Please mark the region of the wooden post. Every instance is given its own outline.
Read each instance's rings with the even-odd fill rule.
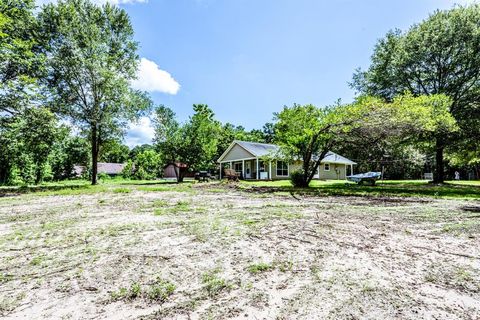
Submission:
[[[270,160],[269,163],[269,179],[272,180],[272,164]]]
[[[257,170],[256,175],[257,180],[259,180],[259,160],[260,159],[256,158],[256,166]]]

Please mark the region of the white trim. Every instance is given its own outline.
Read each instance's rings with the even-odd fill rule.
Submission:
[[[328,162],[326,163],[324,163],[323,166],[323,171],[330,171],[330,164],[332,163]],[[328,165],[328,170],[326,169],[326,165]]]
[[[287,161],[277,160],[276,159],[276,164],[275,169],[276,173],[276,177],[289,177],[289,163]],[[283,162],[287,164],[287,175],[278,175],[278,162]]]
[[[244,158],[233,160],[223,161],[218,162],[220,163],[226,163],[235,162],[250,160],[254,160],[257,158],[253,157],[251,158]]]
[[[327,162],[322,161],[320,162],[321,164],[326,163],[338,164],[351,165],[356,165],[356,163],[346,162],[330,161],[325,161]]]
[[[272,180],[272,163],[273,162],[269,161],[269,179]]]
[[[259,167],[259,160],[257,156],[256,161],[256,179],[259,180],[259,172],[260,174],[259,170],[260,172]]]
[[[245,160],[242,160],[242,178],[245,179]]]

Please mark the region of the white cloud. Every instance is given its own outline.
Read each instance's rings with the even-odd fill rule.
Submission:
[[[108,2],[115,5],[124,4],[143,3],[149,2],[147,1],[149,0],[91,0],[95,3],[100,5],[104,4]],[[53,2],[56,2],[56,0],[36,0],[36,4],[40,6],[41,5]]]
[[[151,144],[154,137],[155,132],[150,119],[147,117],[143,117],[136,123],[132,123],[125,139],[125,143],[131,148],[137,145],[147,144]]]
[[[136,89],[151,92],[161,92],[175,95],[180,88],[180,84],[167,72],[160,69],[156,63],[145,58],[141,58],[140,64],[136,80],[132,81],[132,86]]]

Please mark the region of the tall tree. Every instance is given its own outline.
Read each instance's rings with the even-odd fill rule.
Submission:
[[[480,23],[480,4],[473,4],[465,7],[458,6],[448,11],[437,11],[421,23],[414,25],[406,32],[392,31],[377,43],[373,53],[371,66],[365,71],[358,70],[354,75],[352,86],[362,93],[380,96],[391,101],[396,96],[408,91],[417,96],[423,95],[446,94],[451,100],[450,111],[457,121],[462,131],[460,135],[467,139],[480,139]],[[444,151],[440,146],[437,150],[436,158],[443,167],[443,159],[440,154]],[[436,174],[434,181],[443,182],[443,174]],[[445,144],[457,135],[452,136],[444,136]],[[443,168],[437,168],[437,172],[444,172]]]
[[[0,2],[0,125],[10,117],[20,112],[22,108],[29,106],[31,101],[37,92],[37,81],[44,71],[44,63],[45,57],[41,52],[41,48],[36,35],[37,25],[34,13],[35,4],[34,0],[4,0]]]
[[[189,118],[188,122],[182,125],[175,120],[175,114],[171,109],[161,106],[156,111],[156,116],[154,120],[155,132],[155,142],[159,151],[166,164],[172,164],[176,166],[177,181],[182,182],[187,169],[194,171],[211,169],[214,165],[215,157],[218,145],[218,137],[220,130],[220,126],[219,122],[215,120],[213,111],[207,105],[199,104],[193,105],[194,114]]]
[[[275,139],[275,127],[273,123],[269,122],[267,123],[265,123],[262,129],[265,143],[274,143]]]
[[[276,140],[280,147],[280,154],[272,156],[281,157],[291,161],[296,160],[302,160],[301,180],[296,181],[298,187],[308,187],[320,164],[330,150],[341,137],[350,130],[352,125],[359,122],[360,116],[355,110],[354,105],[350,106],[335,105],[330,107],[320,108],[313,105],[301,105],[295,104],[291,107],[285,106],[281,112],[275,114],[275,126]]]
[[[87,131],[90,138],[92,159],[92,184],[97,184],[97,164],[100,147],[105,140],[112,138],[112,133],[116,136],[121,136],[127,121],[137,119],[150,105],[145,96],[131,89],[129,83],[135,76],[138,63],[137,44],[133,39],[134,32],[127,13],[116,6],[108,4],[97,6],[89,0],[66,0],[44,6],[40,14],[42,31],[47,43],[46,50],[48,58],[49,75],[46,82],[54,89],[52,103],[60,113],[69,117],[73,123]]]

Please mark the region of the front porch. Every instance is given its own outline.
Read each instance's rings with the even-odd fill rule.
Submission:
[[[223,170],[227,168],[231,168],[235,170],[239,175],[241,180],[272,180],[272,161],[266,161],[256,158],[249,158],[233,161],[224,161],[220,162],[220,179],[224,178],[223,177]]]

